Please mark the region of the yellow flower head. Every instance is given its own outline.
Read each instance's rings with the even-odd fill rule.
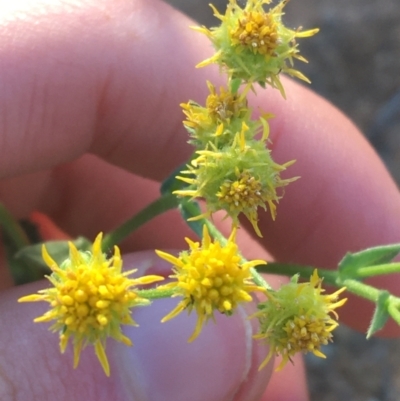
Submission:
[[[229,122],[233,118],[241,118],[243,114],[246,115],[247,109],[247,101],[243,94],[239,96],[237,93],[233,93],[223,87],[220,88],[220,93],[217,92],[214,86],[210,83],[208,83],[210,94],[207,98],[206,103],[206,107],[210,116],[214,121]]]
[[[197,323],[194,331],[188,341],[193,341],[200,333],[203,326],[210,318],[214,318],[214,310],[227,315],[232,315],[239,303],[252,301],[251,291],[264,291],[264,289],[253,284],[251,280],[251,273],[250,268],[266,262],[259,260],[243,262],[236,243],[236,229],[233,230],[226,244],[222,244],[216,240],[212,243],[207,227],[204,225],[202,243],[194,242],[187,238],[185,239],[191,250],[183,252],[177,257],[161,251],[156,251],[159,256],[172,264],[174,273],[171,277],[175,280],[164,287],[176,289],[175,296],[183,297],[175,309],[163,318],[163,322],[172,319],[186,309],[190,312],[195,309],[197,316]]]
[[[238,224],[237,217],[241,212],[248,218],[258,236],[263,237],[258,227],[258,206],[265,210],[268,203],[272,218],[275,219],[276,213],[276,206],[274,202],[277,202],[279,198],[275,191],[271,191],[270,188],[266,188],[260,180],[253,176],[249,170],[240,171],[238,168],[236,171],[236,179],[232,180],[228,179],[223,182],[218,193],[216,195],[224,210],[228,210],[228,215],[232,215],[234,219],[234,223]]]
[[[293,68],[293,58],[306,62],[304,58],[300,55],[297,47],[296,38],[311,36],[318,32],[318,28],[306,31],[288,29],[281,22],[284,7],[289,0],[284,0],[268,11],[264,11],[263,4],[270,4],[272,0],[247,0],[245,7],[241,9],[236,0],[229,0],[225,15],[220,14],[213,6],[214,14],[221,21],[221,25],[210,30],[205,27],[195,28],[209,37],[216,51],[212,57],[200,63],[198,68],[213,63],[218,63],[228,74],[231,79],[239,79],[248,83],[258,83],[263,87],[267,84],[279,89],[284,97],[284,90],[279,78],[280,71],[290,75],[309,82],[305,76]]]
[[[287,362],[298,352],[306,353],[311,352],[318,357],[325,358],[325,356],[321,351],[321,346],[329,343],[332,339],[332,331],[338,326],[336,309],[344,304],[347,299],[338,300],[338,296],[346,289],[342,288],[330,295],[323,295],[324,291],[321,286],[322,281],[315,270],[309,282],[298,284],[296,275],[291,282],[283,286],[276,292],[267,291],[267,301],[258,305],[260,310],[256,315],[260,322],[260,333],[255,338],[264,339],[270,345],[270,352],[260,367],[260,369],[265,366],[274,354],[282,356],[282,361],[277,370],[282,369]]]
[[[259,122],[251,122],[251,109],[247,107],[247,103],[246,96],[248,88],[241,93],[234,93],[221,86],[219,94],[214,86],[210,82],[206,82],[210,92],[206,100],[206,106],[204,107],[193,101],[181,104],[183,111],[187,119],[183,122],[191,137],[190,143],[199,148],[206,148],[210,142],[218,147],[222,146],[232,141],[236,132],[241,130],[242,122],[245,121],[256,128],[252,132],[259,129]]]
[[[133,288],[138,285],[151,283],[164,279],[159,276],[146,276],[135,279],[128,278],[135,270],[122,272],[122,261],[119,249],[115,246],[113,256],[107,260],[101,249],[102,234],[100,233],[93,243],[92,252],[84,252],[78,251],[74,244],[70,242],[70,257],[59,266],[51,257],[43,245],[42,249],[43,259],[52,271],[51,275],[47,278],[54,287],[42,290],[38,293],[20,298],[18,302],[29,302],[44,301],[50,303],[50,309],[40,317],[36,318],[33,322],[44,322],[55,321],[49,330],[60,333],[60,347],[62,354],[67,347],[69,339],[73,340],[74,354],[74,368],[78,365],[82,349],[88,345],[93,345],[97,356],[107,376],[111,373],[105,350],[106,340],[109,336],[127,345],[132,345],[131,340],[122,334],[121,325],[136,325],[130,314],[130,308],[140,305],[148,305],[149,301],[140,297]]]
[[[178,190],[174,193],[180,196],[189,196],[193,198],[204,198],[206,202],[207,212],[196,218],[208,217],[213,213],[219,210],[224,210],[233,220],[235,226],[239,224],[239,216],[242,212],[251,223],[258,236],[262,236],[258,226],[258,208],[266,209],[268,205],[273,220],[276,216],[276,205],[281,197],[278,193],[278,189],[285,186],[297,178],[282,179],[279,174],[295,161],[291,161],[281,165],[276,163],[272,160],[271,153],[263,141],[255,140],[246,140],[245,132],[249,128],[244,125],[241,133],[237,135],[232,145],[219,149],[214,148],[197,152],[198,156],[177,178],[189,184],[187,189]]]

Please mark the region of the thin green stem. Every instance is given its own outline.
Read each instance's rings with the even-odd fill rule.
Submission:
[[[400,272],[400,263],[390,263],[386,264],[378,265],[362,267],[356,269],[355,273],[358,277],[363,278],[376,276],[380,275],[396,273]]]
[[[291,277],[297,274],[303,279],[309,280],[314,271],[317,268],[313,266],[306,266],[293,264],[271,262],[265,265],[260,265],[256,267],[257,271],[262,273],[275,274],[287,276]],[[334,271],[323,269],[318,268],[318,272],[319,276],[323,278],[325,283],[329,285],[338,286],[337,281],[338,273]]]
[[[388,311],[391,316],[396,322],[396,323],[400,325],[400,312],[395,303],[389,303],[388,307]]]
[[[137,291],[138,296],[144,298],[149,299],[153,299],[170,298],[175,293],[174,289],[168,289],[154,288],[156,289],[141,290]]]
[[[347,291],[370,301],[376,303],[380,294],[380,290],[369,285],[354,279],[344,278],[346,279],[341,279],[339,271],[334,271],[317,268],[319,276],[323,278],[325,284],[331,285],[337,287],[346,287]],[[268,263],[270,264],[257,266],[258,272],[277,274],[288,276],[290,277],[298,273],[301,278],[308,280],[312,274],[316,267],[312,266],[303,266],[294,264],[276,263]]]
[[[346,279],[340,281],[340,286],[344,286],[350,292],[374,303],[378,302],[379,295],[381,290],[378,289],[366,284],[356,280],[352,279]]]
[[[254,283],[257,285],[267,289],[268,290],[270,290],[272,288],[268,283],[259,273],[256,268],[250,268],[250,271],[252,275]]]
[[[104,236],[102,244],[103,249],[107,250],[118,244],[141,226],[143,225],[155,217],[169,210],[177,207],[179,203],[175,195],[168,193],[161,196],[117,228]]]

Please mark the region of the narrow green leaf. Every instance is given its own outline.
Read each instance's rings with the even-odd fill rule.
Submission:
[[[157,216],[167,211],[178,207],[179,202],[176,196],[168,192],[166,192],[157,199],[143,208],[143,209],[134,215],[112,231],[106,234],[103,239],[102,246],[103,251],[107,251],[111,249],[116,245],[126,238],[136,230]]]
[[[367,332],[367,340],[378,331],[382,329],[390,316],[388,310],[388,300],[391,294],[387,291],[382,290],[379,295],[371,322]]]
[[[230,81],[230,89],[231,93],[236,94],[239,88],[242,83],[242,80],[240,78],[236,78]]]
[[[203,224],[203,219],[198,220],[190,221],[187,220],[191,218],[203,214],[197,202],[193,201],[185,201],[180,204],[179,209],[183,218],[191,229],[196,233],[198,237],[202,238]]]
[[[16,260],[12,254],[6,250],[7,262],[13,281],[15,285],[20,285],[36,281],[42,279],[49,271],[47,267],[33,262],[29,262],[20,261]]]
[[[79,237],[72,241],[49,241],[44,243],[48,252],[57,264],[60,264],[69,257],[69,249],[68,242],[74,243],[78,250],[83,251],[91,250],[92,244],[89,240],[83,237]],[[43,271],[50,272],[42,257],[42,243],[28,246],[17,252],[14,257],[16,261],[22,262],[25,264],[41,268]]]
[[[160,191],[162,195],[165,195],[174,191],[182,189],[187,187],[189,185],[188,184],[182,181],[177,179],[176,176],[179,175],[182,170],[187,170],[187,166],[188,162],[187,162],[177,167],[163,182],[162,182],[160,187]]]
[[[390,262],[394,258],[400,253],[400,244],[394,244],[390,245],[387,245],[370,248],[354,253],[347,253],[344,258],[340,262],[338,267],[341,275],[347,277],[357,278],[357,269],[361,267],[372,266]]]

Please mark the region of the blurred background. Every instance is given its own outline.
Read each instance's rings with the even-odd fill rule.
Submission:
[[[301,26],[305,29],[320,27],[319,34],[307,40],[299,40],[300,53],[310,60],[309,64],[298,63],[299,68],[312,82],[311,87],[348,115],[358,126],[377,150],[396,180],[400,183],[400,0],[291,0],[285,10],[284,22],[288,27],[295,28]],[[306,358],[311,396],[311,401],[400,401],[400,340],[371,339],[367,342],[364,335],[341,326],[335,333],[335,342],[323,349],[329,358],[324,360],[311,356]],[[213,16],[207,0],[165,0],[202,24],[213,27],[218,21]],[[211,1],[221,13],[225,8],[228,0]]]

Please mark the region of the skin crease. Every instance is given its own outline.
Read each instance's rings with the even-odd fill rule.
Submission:
[[[66,1],[4,1],[0,3],[0,176],[0,196],[3,203],[17,216],[22,217],[36,209],[46,212],[70,236],[82,234],[92,239],[100,230],[109,231],[158,195],[157,183],[190,155],[178,103],[191,99],[202,102],[206,95],[205,79],[223,83],[214,66],[195,71],[194,65],[212,54],[206,38],[186,28],[193,23],[162,3],[150,0]],[[303,177],[286,189],[285,196],[278,206],[278,219],[272,224],[267,214],[260,214],[260,226],[265,238],[256,240],[242,229],[241,247],[248,258],[275,258],[279,260],[333,267],[346,251],[384,243],[399,242],[400,201],[397,188],[375,153],[350,121],[325,101],[301,86],[285,79],[286,101],[274,90],[259,91],[259,97],[250,99],[254,107],[276,114],[270,125],[274,159],[281,163],[296,158],[296,162],[285,175]],[[69,357],[59,355],[55,335],[51,336],[44,325],[32,325],[29,321],[44,309],[38,304],[21,307],[14,300],[33,289],[17,288],[6,291],[0,298],[0,344],[7,344],[0,354],[0,388],[6,401],[25,399],[37,383],[46,383],[37,399],[76,399],[85,388],[85,399],[98,401],[101,393],[114,396],[119,387],[112,380],[100,389],[92,384],[104,380],[89,353],[82,362],[83,370],[72,371]],[[184,235],[191,235],[174,211],[156,219],[125,241],[122,248],[127,252],[158,248],[182,249]],[[297,361],[275,375],[261,400],[308,400],[302,364]],[[372,310],[352,298],[339,314],[352,327],[365,329]],[[399,286],[396,276],[374,281],[394,292]],[[11,282],[6,270],[1,269],[2,289],[10,287]],[[392,336],[398,333],[390,324],[383,334]],[[54,369],[60,373],[54,381],[46,380]],[[239,391],[237,401],[248,398]],[[39,372],[32,381],[32,370]],[[80,378],[79,386],[70,385]]]

